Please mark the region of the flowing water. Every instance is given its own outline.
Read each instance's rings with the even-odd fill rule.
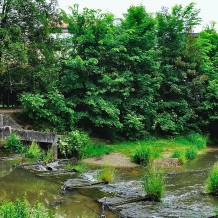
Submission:
[[[215,162],[218,161],[218,149],[208,149],[208,152],[199,156],[199,158],[189,162],[183,167],[170,170],[167,173],[167,185],[165,197],[161,203],[146,202],[134,203],[120,207],[121,214],[125,217],[184,217],[189,218],[196,217],[209,217],[213,215],[215,209],[218,204],[218,200],[214,197],[205,193],[204,191],[204,187],[209,171]],[[101,210],[101,206],[97,203],[96,199],[103,197],[105,193],[96,189],[87,189],[75,190],[62,194],[60,191],[61,183],[64,179],[63,177],[59,178],[41,178],[23,169],[13,167],[14,163],[7,160],[0,160],[0,193],[1,199],[12,200],[25,196],[32,203],[36,201],[42,202],[54,210],[60,217],[75,218],[73,217],[90,218],[99,217]],[[115,182],[120,184],[124,181],[123,186],[134,180],[139,180],[142,175],[142,171],[138,169],[119,169],[119,176]],[[113,218],[118,217],[110,211],[106,211],[106,218]]]

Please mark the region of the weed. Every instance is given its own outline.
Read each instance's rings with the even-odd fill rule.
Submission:
[[[10,150],[8,151],[13,151],[19,153],[25,153],[26,148],[25,145],[22,144],[20,137],[13,133],[9,135],[5,141],[4,144],[5,149]]]
[[[35,159],[39,159],[42,155],[42,151],[38,144],[37,143],[33,141],[27,150],[26,155],[27,157]]]
[[[153,167],[149,166],[147,169],[147,170],[142,178],[142,185],[146,194],[147,199],[154,201],[161,201],[162,196],[163,197],[165,189],[165,177],[163,172]]]
[[[53,153],[52,149],[48,149],[47,152],[43,152],[43,162],[47,163],[51,162],[53,157]]]
[[[26,200],[21,201],[21,200],[18,199],[14,202],[1,202],[0,211],[0,217],[3,218],[45,218],[54,218],[54,216],[50,210],[46,209],[43,205],[39,203],[35,203],[35,205],[31,208],[29,204]]]
[[[214,195],[218,195],[218,161],[213,167],[209,174],[206,184],[206,190],[207,192],[212,194]]]
[[[181,150],[175,150],[172,155],[171,157],[174,158],[178,158],[180,160],[181,164],[185,164],[187,161],[185,154],[185,151],[180,149]]]
[[[110,167],[104,167],[98,172],[97,177],[98,181],[102,181],[103,182],[108,183],[112,182],[115,176],[116,172],[114,168]]]
[[[196,158],[198,154],[197,155],[197,150],[194,148],[190,148],[186,150],[185,155],[185,156],[187,160],[191,160]]]

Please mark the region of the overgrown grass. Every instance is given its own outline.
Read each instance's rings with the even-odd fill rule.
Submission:
[[[147,200],[157,201],[161,201],[162,196],[163,197],[165,190],[165,178],[164,174],[161,170],[157,170],[156,168],[150,166],[148,167],[147,167],[146,171],[143,177],[142,178],[142,185],[146,194],[146,197],[149,199]]]
[[[179,159],[181,164],[185,164],[187,161],[184,149],[180,150],[182,149],[178,150],[175,150],[172,155],[171,157],[174,158],[178,158]]]
[[[151,161],[153,159],[157,158],[161,156],[162,150],[160,149],[155,149],[151,147],[141,147],[143,146],[139,147],[133,155],[131,159],[132,159],[132,161],[138,164],[144,165],[148,165]]]
[[[89,145],[82,149],[83,158],[94,157],[102,156],[102,155],[111,153],[114,150],[109,146],[104,145],[106,144],[100,143],[90,143]]]
[[[43,162],[47,163],[51,162],[53,157],[53,153],[52,149],[48,149],[47,151],[44,151],[42,156]]]
[[[98,172],[97,177],[98,181],[102,181],[103,182],[108,183],[112,182],[115,176],[116,172],[115,168],[109,167],[104,167]]]
[[[214,195],[218,196],[218,161],[213,167],[209,174],[208,178],[206,182],[206,187],[205,185],[206,192],[210,193]]]
[[[29,147],[28,148],[26,154],[27,157],[35,159],[40,159],[38,158],[42,157],[42,151],[40,147],[37,143],[33,141]]]
[[[4,148],[7,150],[12,151],[18,153],[25,153],[26,149],[25,145],[22,143],[20,137],[13,133],[11,134],[10,134],[7,138],[4,143]]]
[[[33,207],[31,207],[29,203],[25,200],[22,201],[18,199],[14,202],[4,202],[6,201],[1,202],[0,211],[0,217],[3,218],[53,218],[55,217],[50,210],[46,209],[43,205],[39,203],[35,203]]]
[[[198,151],[205,148],[206,146],[207,141],[207,137],[201,135],[197,133],[192,133],[185,136],[183,136],[172,138],[164,139],[156,138],[145,140],[138,141],[134,142],[122,142],[114,144],[112,146],[113,151],[116,152],[122,153],[130,157],[135,156],[133,160],[137,159],[136,162],[141,162],[141,159],[135,157],[140,156],[146,156],[147,150],[147,148],[151,154],[153,150],[154,151],[159,151],[158,154],[164,153],[172,157],[176,157],[180,158],[183,163],[187,160],[193,159],[197,157],[197,155]],[[153,158],[155,158],[159,157],[159,155],[155,156],[155,154]]]

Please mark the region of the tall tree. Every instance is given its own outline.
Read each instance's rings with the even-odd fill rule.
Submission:
[[[195,113],[198,106],[200,97],[204,91],[202,88],[205,81],[205,77],[199,69],[199,62],[198,58],[200,54],[193,31],[195,26],[200,23],[200,18],[198,16],[199,10],[195,9],[195,5],[192,3],[184,8],[180,5],[173,6],[171,13],[168,9],[163,8],[161,12],[157,13],[157,26],[158,48],[161,53],[161,62],[160,71],[162,75],[162,81],[160,89],[160,94],[158,114],[156,124],[156,128],[158,132],[162,131],[168,134],[176,134],[193,129],[198,129],[196,122],[199,116]]]
[[[3,9],[0,19],[0,87],[7,93],[20,93],[23,91],[28,91],[32,92],[37,91],[43,91],[48,90],[48,88],[54,86],[57,70],[55,53],[57,46],[56,40],[52,36],[53,29],[59,19],[56,5],[56,1],[52,0],[48,1],[42,0],[38,1],[28,0],[4,0]]]

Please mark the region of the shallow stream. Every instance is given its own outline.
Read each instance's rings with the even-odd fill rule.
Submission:
[[[72,218],[76,217],[86,218],[99,217],[101,210],[101,205],[96,201],[111,192],[111,187],[122,187],[126,195],[135,190],[140,184],[139,180],[143,172],[139,169],[118,169],[118,176],[114,184],[116,185],[98,189],[77,189],[63,193],[59,190],[65,180],[70,178],[70,176],[47,178],[41,178],[26,170],[14,167],[16,162],[0,159],[0,195],[2,199],[11,200],[25,196],[32,203],[36,201],[43,202],[61,217]],[[209,149],[206,153],[200,155],[198,159],[188,162],[184,167],[172,169],[167,171],[167,184],[165,197],[161,203],[145,202],[132,203],[120,206],[119,210],[123,217],[180,217],[210,217],[214,215],[214,210],[218,204],[218,200],[214,197],[204,193],[204,187],[209,171],[215,162],[218,161],[218,149]],[[106,215],[107,218],[114,218],[118,216],[107,210]],[[90,168],[87,174],[89,177],[95,174],[96,169]],[[1,158],[5,154],[0,154]],[[72,180],[76,176],[71,176]]]

